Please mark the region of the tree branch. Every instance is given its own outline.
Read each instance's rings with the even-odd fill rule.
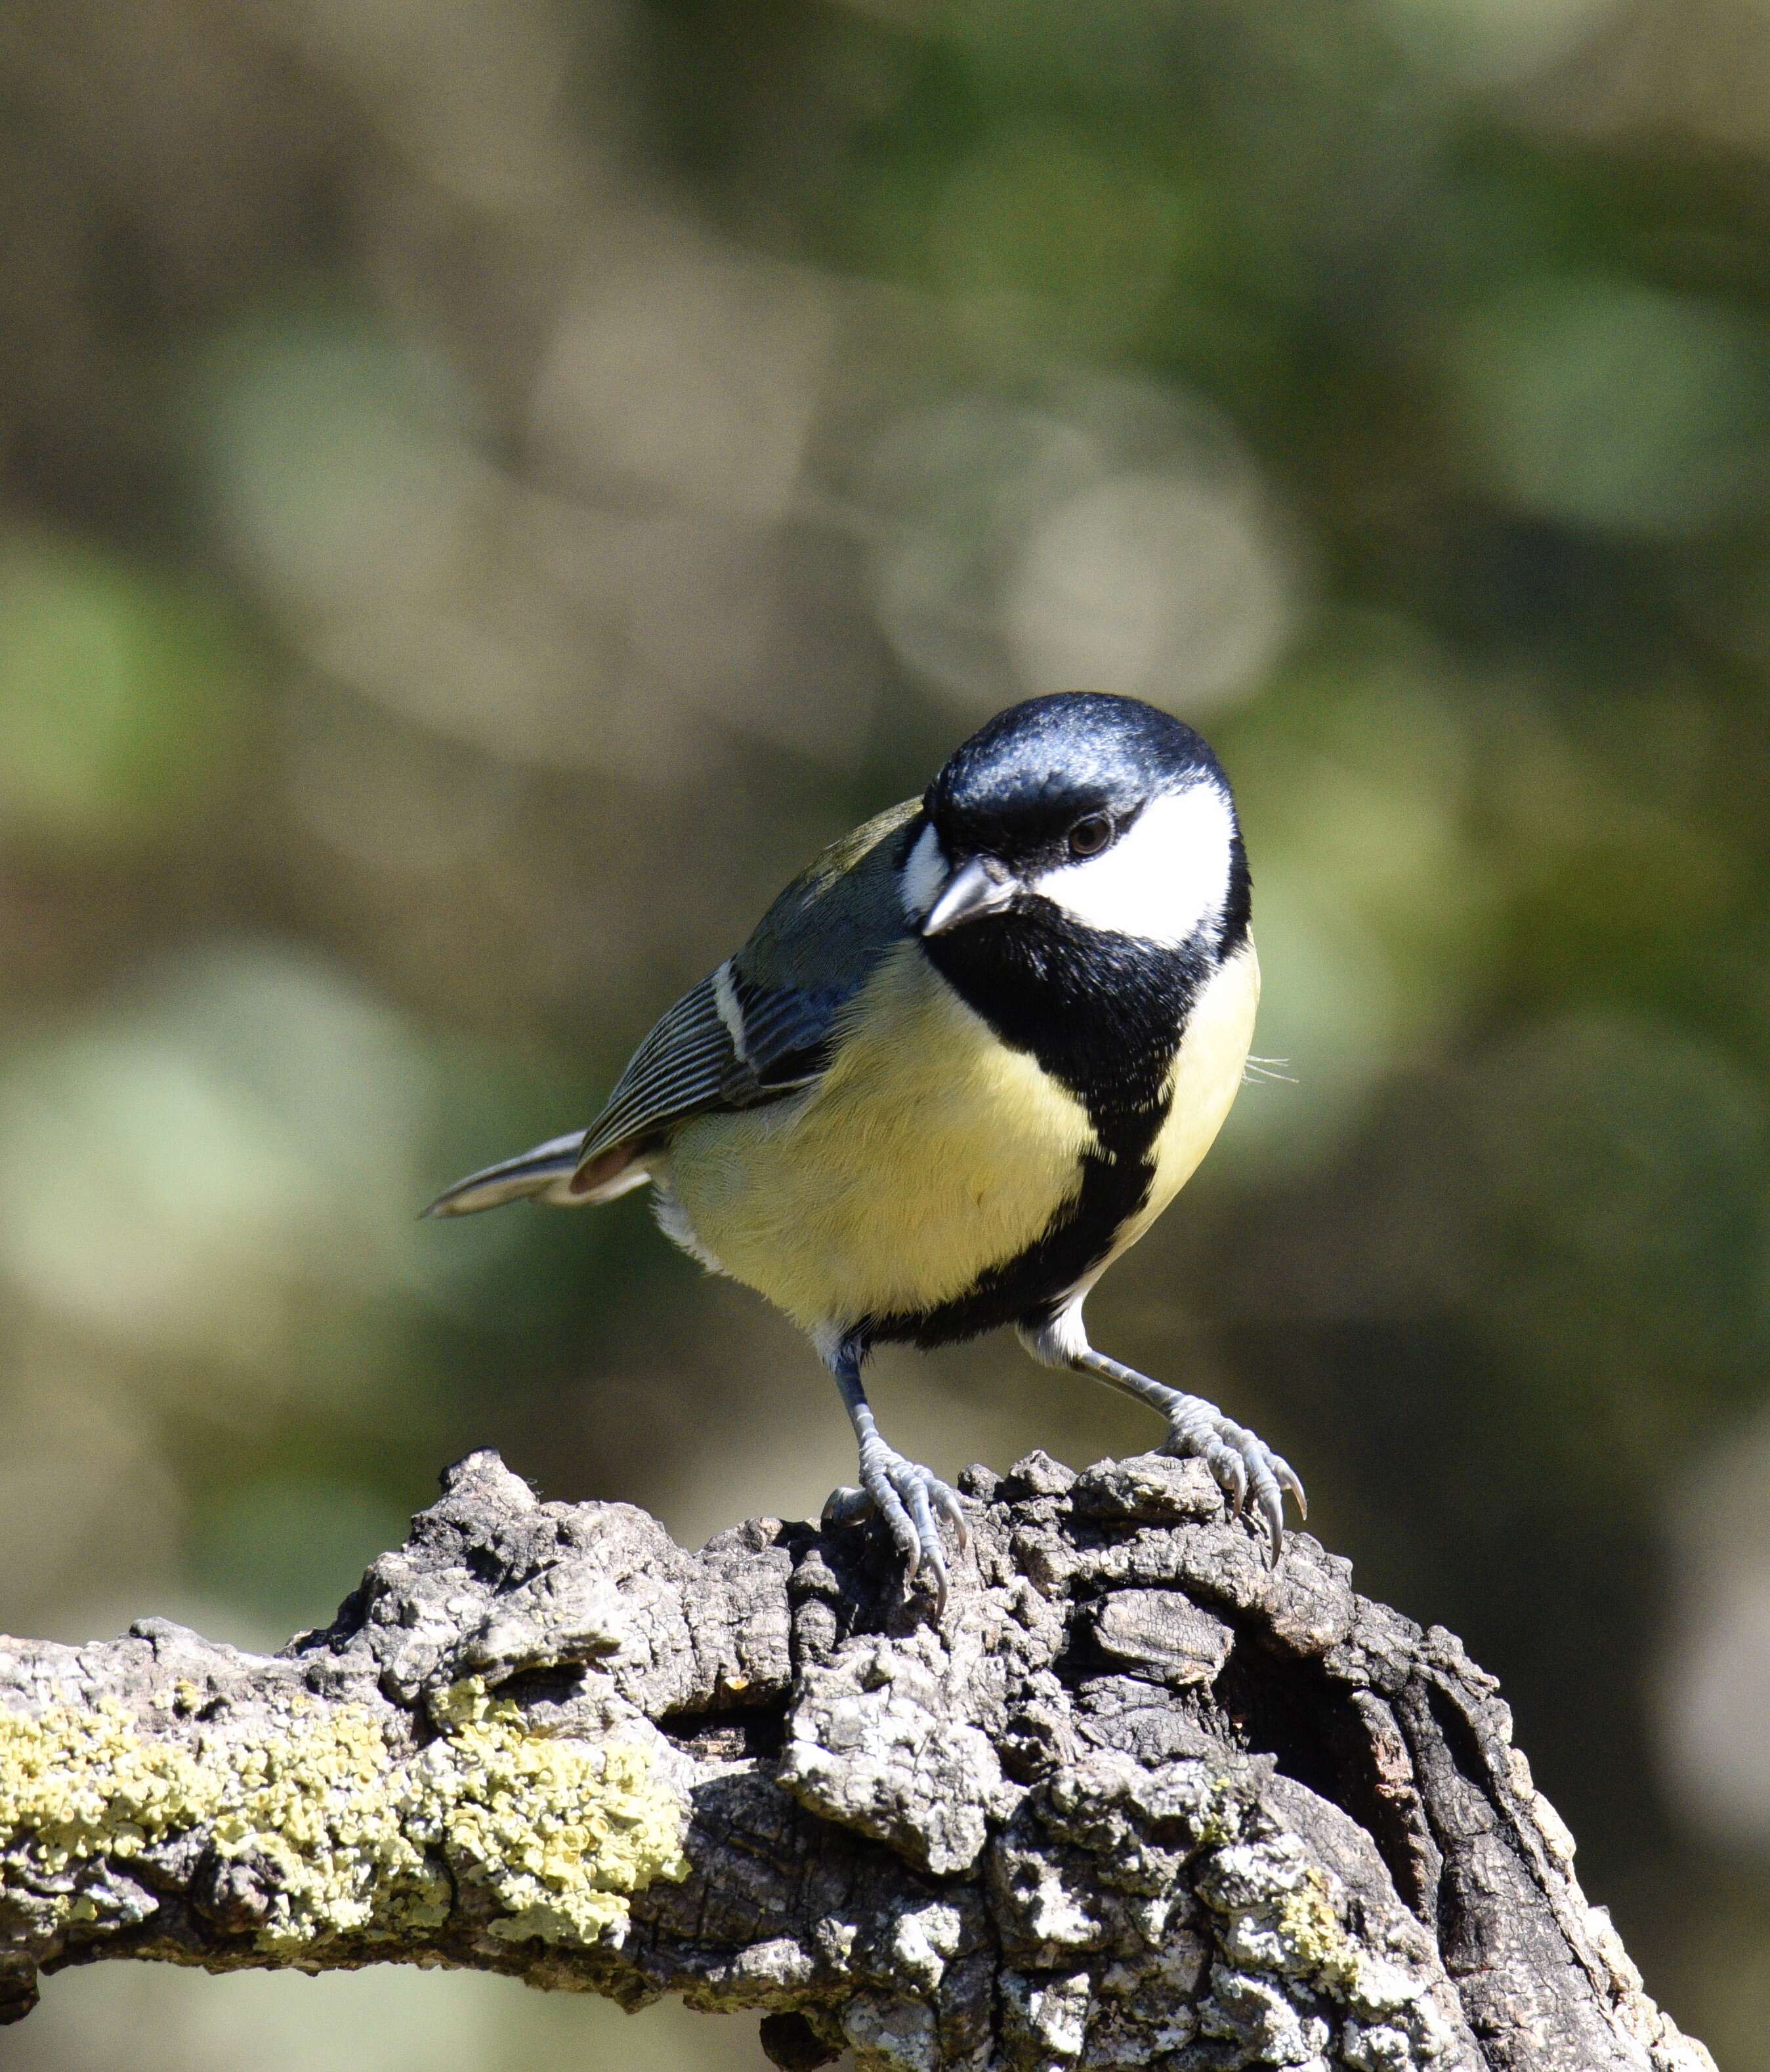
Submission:
[[[850,2049],[871,2072],[1042,2072],[1045,2067],[1352,2067],[1352,2072],[1712,2072],[1711,2060],[1651,2004],[1604,1913],[1587,1906],[1571,1873],[1572,1840],[1532,1784],[1495,1684],[1441,1628],[1426,1632],[1352,1593],[1347,1565],[1299,1535],[1272,1574],[1199,1465],[1149,1456],[1075,1474],[1036,1453],[1002,1479],[976,1468],[964,1478],[974,1540],[938,1631],[874,1532],[751,1521],[689,1555],[628,1506],[541,1503],[492,1453],[460,1462],[401,1550],[380,1557],[331,1626],[261,1659],[152,1618],[102,1646],[0,1642],[0,2018],[29,2011],[39,1972],[109,1955],[228,1967],[442,1962],[641,2003],[676,1991],[699,2007],[763,2010],[764,2047],[796,2072]]]

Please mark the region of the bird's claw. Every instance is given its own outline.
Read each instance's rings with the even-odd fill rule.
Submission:
[[[1252,1509],[1265,1535],[1270,1564],[1275,1565],[1282,1554],[1285,1526],[1284,1498],[1287,1492],[1295,1501],[1300,1517],[1307,1518],[1307,1501],[1302,1482],[1287,1462],[1250,1432],[1199,1397],[1180,1397],[1169,1409],[1170,1437],[1164,1451],[1203,1458],[1223,1491],[1230,1515],[1239,1519]]]
[[[937,1613],[944,1611],[949,1594],[949,1571],[937,1519],[951,1527],[961,1552],[968,1547],[971,1536],[956,1492],[930,1470],[883,1445],[862,1451],[860,1465],[862,1488],[842,1487],[834,1491],[823,1508],[825,1525],[852,1524],[875,1513],[881,1515],[903,1555],[906,1589],[925,1566],[932,1581]]]

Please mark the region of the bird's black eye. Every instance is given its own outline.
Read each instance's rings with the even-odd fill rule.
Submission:
[[[1088,857],[1099,853],[1111,842],[1114,831],[1111,817],[1103,812],[1087,815],[1074,824],[1068,834],[1068,846],[1072,854],[1078,857]]]

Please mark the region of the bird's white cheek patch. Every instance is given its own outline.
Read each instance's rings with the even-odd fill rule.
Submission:
[[[1214,785],[1202,782],[1179,793],[1152,800],[1124,836],[1099,855],[1059,866],[1038,878],[1032,889],[1059,905],[1085,926],[1170,945],[1184,944],[1204,923],[1221,915],[1228,898],[1233,824],[1229,803]]]
[[[945,886],[949,869],[933,826],[927,824],[904,861],[900,882],[901,902],[907,919],[919,923],[927,916]]]

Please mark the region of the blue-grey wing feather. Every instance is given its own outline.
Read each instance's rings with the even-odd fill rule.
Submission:
[[[739,1061],[731,1030],[720,1013],[715,978],[708,978],[687,993],[665,1013],[635,1053],[585,1138],[581,1157],[587,1161],[612,1145],[648,1135],[673,1120],[718,1103],[735,1077]]]
[[[579,1170],[612,1147],[655,1138],[696,1113],[754,1106],[813,1084],[825,1068],[840,1013],[883,955],[909,932],[899,899],[897,875],[919,808],[912,801],[880,816],[824,853],[776,901],[742,951],[673,1005],[640,1044],[583,1141]]]

